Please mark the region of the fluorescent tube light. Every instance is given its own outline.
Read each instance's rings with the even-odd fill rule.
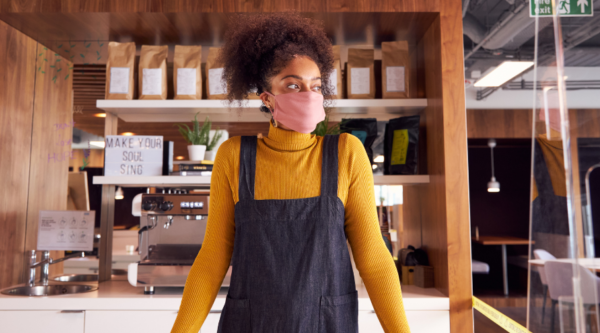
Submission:
[[[528,61],[506,61],[479,80],[473,85],[476,87],[498,87],[510,80],[514,78],[524,71],[533,66],[534,62]]]
[[[105,148],[105,141],[90,141],[90,145],[93,146],[103,148]]]
[[[384,161],[384,156],[382,155],[377,155],[379,156],[375,157],[374,162],[377,163],[383,163]]]

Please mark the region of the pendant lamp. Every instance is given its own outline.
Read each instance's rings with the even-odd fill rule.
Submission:
[[[491,163],[492,175],[491,179],[488,183],[488,192],[493,193],[501,192],[500,191],[500,183],[496,180],[494,172],[494,147],[496,147],[496,143],[495,139],[489,139],[488,144],[491,150]]]

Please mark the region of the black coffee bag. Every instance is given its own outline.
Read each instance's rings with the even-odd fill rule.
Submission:
[[[386,124],[384,144],[384,174],[389,175],[412,175],[417,174],[418,150],[419,130],[420,116],[415,116],[403,117],[392,119]]]
[[[376,118],[352,118],[350,119],[342,119],[340,126],[340,131],[343,133],[349,133],[359,138],[363,144],[369,158],[371,164],[373,164],[373,155],[372,146],[374,142],[377,138],[377,122]]]

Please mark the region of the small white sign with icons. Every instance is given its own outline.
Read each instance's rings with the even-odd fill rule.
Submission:
[[[163,149],[164,145],[163,136],[106,136],[105,141],[105,159],[104,176],[158,176],[162,175],[163,159]]]
[[[48,250],[71,251],[93,251],[93,244],[95,217],[95,211],[40,211],[38,229],[37,250],[44,251]]]

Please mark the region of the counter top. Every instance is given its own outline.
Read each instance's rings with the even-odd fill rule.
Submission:
[[[5,310],[171,310],[178,311],[181,300],[183,288],[156,288],[155,295],[144,295],[143,288],[133,287],[126,281],[109,281],[98,284],[100,288],[96,291],[73,295],[64,295],[41,297],[11,296],[0,294],[0,311]],[[449,298],[434,288],[425,289],[411,285],[409,286],[402,286],[405,311],[449,310]],[[357,286],[359,298],[359,310],[374,310],[366,289],[362,286]],[[211,310],[222,310],[229,288],[225,287],[219,291]]]

